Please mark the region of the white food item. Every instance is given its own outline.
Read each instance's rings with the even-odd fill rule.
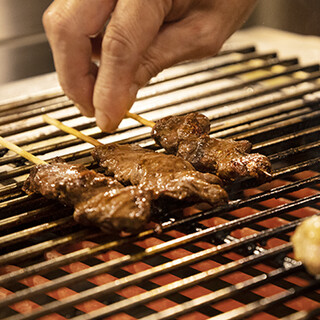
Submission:
[[[293,247],[295,258],[303,263],[308,272],[314,275],[320,275],[320,216],[312,216],[304,221],[296,228],[295,232],[291,238],[292,244],[293,242]]]

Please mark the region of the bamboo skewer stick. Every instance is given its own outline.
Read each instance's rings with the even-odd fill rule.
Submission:
[[[51,117],[47,115],[43,115],[43,120],[47,123],[52,125],[65,132],[75,136],[83,140],[84,141],[89,143],[93,145],[94,146],[100,146],[104,144],[101,142],[91,137],[84,134],[78,130],[71,127],[65,125],[61,122],[58,120]]]
[[[81,139],[86,142],[90,143],[94,146],[98,146],[103,145],[102,143],[95,139],[82,133],[78,130],[68,126],[64,125],[62,122],[47,115],[42,115],[43,120],[47,123],[53,125],[59,129],[65,132],[75,136]],[[144,118],[136,114],[131,113],[127,111],[126,116],[131,118],[139,122],[144,125],[151,127],[154,126],[155,123]]]
[[[84,141],[96,146],[104,145],[102,143],[95,139],[80,132],[80,131],[73,128],[65,125],[61,122],[58,120],[51,117],[47,115],[43,115],[43,120],[47,123],[55,126],[65,132],[73,135],[79,138]]]
[[[148,120],[136,114],[132,113],[128,111],[126,113],[126,117],[131,118],[141,123],[142,124],[152,128],[155,124],[155,122]]]
[[[136,114],[132,113],[128,111],[127,110],[126,116],[135,120],[144,125],[148,126],[152,128],[155,124],[155,122],[148,120]],[[261,172],[262,172],[267,176],[272,177],[272,174],[271,174],[266,171],[262,169],[261,168]]]
[[[273,175],[266,171],[262,169],[260,171],[262,172],[267,176],[271,178],[273,177]]]
[[[69,133],[85,141],[90,143],[95,146],[99,146],[104,144],[95,139],[86,135],[75,129],[67,126],[65,125],[61,122],[46,115],[43,115],[43,119],[48,123],[53,125],[65,132]],[[156,122],[150,121],[136,114],[128,112],[127,111],[126,116],[135,120],[146,126],[152,127],[156,124],[154,123]],[[267,176],[272,177],[272,174],[269,173],[262,169],[260,170]]]
[[[43,160],[33,155],[25,150],[14,144],[8,141],[0,136],[0,144],[4,147],[20,155],[26,159],[30,161],[35,164],[45,164],[47,163]]]

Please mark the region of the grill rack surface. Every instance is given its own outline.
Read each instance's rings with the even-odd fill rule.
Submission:
[[[320,281],[306,272],[303,265],[293,258],[290,237],[296,227],[308,216],[319,214],[320,196],[319,189],[320,73],[318,64],[301,67],[296,59],[280,60],[276,53],[260,54],[252,46],[223,52],[217,57],[178,65],[162,72],[140,91],[132,110],[150,120],[156,120],[167,115],[199,111],[211,119],[211,137],[247,139],[254,144],[254,151],[268,155],[274,168],[274,180],[258,187],[251,179],[232,185],[229,190],[230,200],[228,205],[216,209],[200,206],[176,210],[165,208],[156,221],[161,227],[151,226],[138,235],[119,238],[104,235],[97,230],[83,227],[73,222],[71,209],[37,195],[27,196],[20,189],[32,165],[20,157],[5,149],[0,149],[0,319],[166,319],[316,319],[319,313]],[[97,128],[93,119],[82,117],[73,103],[64,96],[62,91],[53,94],[38,96],[0,106],[0,135],[47,161],[56,156],[99,170],[90,156],[91,146],[44,123],[40,115],[47,114],[103,142],[138,143],[142,146],[158,149],[150,137],[150,129],[142,126],[130,119],[123,120],[117,132],[111,135],[103,133]]]

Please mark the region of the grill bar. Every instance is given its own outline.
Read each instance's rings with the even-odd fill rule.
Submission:
[[[53,228],[62,227],[67,227],[75,223],[72,217],[67,217],[51,222],[52,223],[47,223],[21,231],[5,236],[1,237],[0,240],[0,245],[1,247],[5,247],[14,243],[25,240],[26,239],[35,234],[42,232],[48,231]]]
[[[288,157],[289,156],[294,155],[298,153],[306,152],[314,149],[315,150],[319,149],[320,143],[319,141],[316,141],[316,142],[303,145],[303,146],[292,148],[289,149],[284,151],[285,152],[278,153],[275,155],[271,155],[270,158],[271,160],[280,159],[284,159]]]
[[[291,266],[288,268],[282,267],[277,269],[273,271],[268,274],[262,274],[251,279],[226,288],[222,289],[210,294],[192,300],[153,315],[142,318],[142,320],[165,320],[180,316],[200,307],[211,304],[216,303],[226,298],[231,298],[233,294],[238,294],[246,290],[249,290],[262,285],[265,283],[271,282],[272,280],[284,277],[297,271],[301,268],[302,264],[298,262],[296,265]],[[82,317],[74,318],[75,319],[80,320]]]
[[[308,118],[312,120],[311,113],[316,117],[320,116],[317,111],[312,112],[312,108],[291,108],[294,103],[286,103],[286,106],[290,105],[287,112],[284,116],[282,115],[274,116],[276,113],[275,109],[268,110],[269,109],[258,112],[253,112],[253,114],[249,116],[245,115],[237,118],[237,122],[240,126],[235,129],[231,127],[236,124],[235,120],[231,121],[227,120],[219,132],[212,134],[213,137],[220,138],[230,137],[238,139],[243,139],[252,137],[256,134],[267,133],[271,131],[271,128],[275,129],[279,129],[281,124],[285,126],[295,123],[299,124],[303,121],[305,117],[310,117]],[[279,108],[281,110],[282,105],[276,105],[275,108]],[[250,131],[243,133],[249,129],[249,123],[250,125]],[[231,129],[224,129],[228,127]]]
[[[71,243],[77,240],[81,240],[92,237],[92,232],[89,230],[85,230],[79,232],[44,242],[25,248],[18,250],[5,254],[0,257],[0,265],[3,265],[11,263],[15,261],[25,260],[27,255],[28,258],[39,255],[39,254],[56,247],[59,246]],[[13,281],[17,279],[22,279],[29,275],[45,270],[49,270],[45,264],[44,269],[38,268],[39,269],[32,268],[32,272],[30,272],[31,267],[27,267],[26,270],[22,269],[17,272],[13,272],[9,275],[4,275],[0,276],[0,284],[6,283],[8,281]],[[65,258],[64,263],[69,263]]]
[[[320,314],[320,307],[318,308],[316,308],[310,311],[301,311],[294,314],[280,319],[281,320],[311,320],[313,319]]]
[[[36,127],[43,123],[42,122],[40,118],[41,117],[37,117],[30,119],[30,121],[32,120],[28,126],[25,125],[25,121],[19,125],[19,123],[15,123],[15,125],[19,131],[24,130],[31,129],[32,127]],[[66,110],[67,112],[66,108],[63,112],[63,113],[59,111],[57,112],[50,113],[50,116],[61,119],[64,119],[66,116]],[[3,132],[7,135],[11,134],[11,136],[14,132],[15,131],[10,131],[8,127],[3,127]],[[145,107],[150,105],[150,101],[146,100],[140,102],[145,106],[142,111],[147,111]],[[17,144],[28,143],[30,142],[26,141],[21,137],[21,141],[19,137],[19,142],[16,138],[15,141]],[[78,112],[76,108],[72,107],[70,109],[70,114],[74,113],[78,114]],[[199,88],[195,87],[195,90],[197,93],[202,92],[201,94],[203,95],[207,94],[202,90],[199,90]],[[179,102],[178,100],[173,100],[171,103],[175,104]],[[93,123],[92,120],[91,120],[86,119],[87,123]],[[301,82],[302,80],[300,79],[296,79],[297,83]],[[235,87],[233,85],[231,89],[234,91]],[[42,130],[42,134],[48,134],[43,131]],[[303,70],[308,70],[308,68],[303,68]],[[314,77],[313,72],[311,78],[311,79]],[[39,133],[36,138],[39,139]],[[158,103],[157,105],[157,109],[159,107]],[[84,118],[82,117],[82,121],[84,121]],[[278,77],[278,74],[274,75]],[[246,92],[242,90],[244,94]],[[51,132],[55,132],[57,131],[53,131]]]
[[[84,316],[80,316],[73,319],[81,320],[84,319],[96,319],[102,316],[108,316],[119,312],[128,308],[136,306],[142,303],[146,303],[155,299],[160,298],[178,290],[182,290],[191,286],[191,285],[195,285],[205,280],[209,280],[228,273],[250,264],[251,264],[253,260],[257,262],[260,258],[263,259],[264,255],[268,256],[276,252],[276,253],[283,252],[282,250],[277,251],[276,249],[272,249],[258,256],[253,255],[242,259],[240,261],[232,262],[221,267],[216,268],[182,280],[176,282],[153,290],[142,294],[138,297],[133,297],[133,298],[124,300],[96,311],[88,314]]]
[[[264,195],[259,195],[248,200],[246,200],[241,203],[236,202],[233,206],[231,205],[228,206],[222,211],[231,210],[236,207],[242,207],[250,204],[255,202],[262,201],[266,199],[270,198],[277,194],[278,196],[283,193],[287,192],[291,189],[295,189],[300,188],[306,186],[310,184],[317,183],[319,180],[319,176],[316,176],[305,181],[290,185],[291,186],[286,186],[273,190],[272,190]],[[205,217],[208,215],[212,216],[217,214],[217,210],[212,210],[207,212],[201,213],[201,218]],[[195,220],[193,219],[199,218],[195,215],[190,218],[186,220],[189,222],[191,221],[189,219]],[[187,222],[182,220],[178,223],[185,223]],[[283,173],[281,173],[277,175],[283,175]],[[10,218],[14,220],[14,217]]]
[[[37,209],[30,212],[24,213],[17,215],[9,217],[5,219],[0,220],[0,230],[2,230],[6,228],[9,228],[20,223],[24,223],[30,221],[35,218],[39,216],[40,213],[47,213],[55,207],[57,206],[53,205],[52,205],[45,208]]]
[[[86,314],[84,317],[78,317],[78,319],[95,319],[101,317],[109,316],[115,313],[121,312],[122,310],[160,298],[178,290],[182,290],[199,283],[231,272],[250,264],[259,262],[265,258],[281,252],[285,252],[291,248],[289,244],[284,246],[266,251],[257,255],[252,255],[242,259],[239,261],[235,261],[220,267],[189,277],[159,288],[150,291],[133,298],[124,300],[91,313]],[[66,307],[86,301],[89,298],[96,298],[96,293],[91,294],[88,292],[85,293],[77,295],[76,299],[72,296],[64,301],[60,301],[54,302],[31,315],[20,315],[12,317],[10,320],[34,319],[59,310]],[[105,285],[110,290],[117,289],[117,286],[113,283]],[[105,286],[100,286],[100,290]],[[105,290],[104,294],[109,290]],[[95,292],[95,289],[90,290]]]
[[[66,107],[70,107],[74,104],[65,96],[60,96],[62,97],[57,96],[54,100],[51,100],[47,102],[43,102],[30,105],[26,107],[20,108],[23,110],[17,109],[15,111],[11,110],[0,111],[1,120],[0,121],[0,125],[7,125],[13,122],[32,117],[42,114],[66,108]]]
[[[160,94],[171,92],[175,90],[181,89],[187,86],[199,84],[208,81],[216,80],[224,78],[254,71],[264,68],[272,67],[280,64],[286,66],[297,65],[297,59],[284,60],[280,60],[275,58],[275,54],[268,54],[264,55],[255,55],[254,60],[250,60],[246,65],[242,63],[249,60],[243,60],[238,64],[233,64],[230,68],[230,65],[222,67],[208,70],[210,72],[204,72],[204,70],[200,70],[200,71],[197,75],[193,74],[189,74],[174,80],[168,80],[159,84],[159,83],[154,84],[153,86],[149,86],[141,90],[138,94],[138,100],[148,98]],[[268,61],[264,59],[269,58]]]
[[[172,240],[164,243],[158,246],[147,248],[146,250],[135,255],[127,255],[117,259],[100,264],[94,267],[61,277],[53,281],[38,286],[34,288],[26,289],[19,293],[9,296],[4,303],[9,304],[14,303],[20,300],[24,299],[36,294],[41,294],[58,288],[62,286],[66,286],[81,280],[89,278],[130,263],[141,260],[143,258],[164,252],[174,248],[179,245],[182,245],[194,241],[212,234],[227,230],[230,231],[245,225],[251,224],[276,215],[290,211],[292,208],[296,210],[297,209],[310,204],[318,202],[320,198],[320,194],[316,195],[294,201],[290,203],[267,210],[228,222],[224,224],[202,230],[202,231]],[[0,299],[0,307],[3,306]]]
[[[107,238],[99,231],[76,226],[71,216],[72,210],[55,204],[38,196],[27,196],[19,189],[32,166],[20,157],[1,148],[0,167],[0,229],[3,235],[5,253],[1,255],[0,293],[7,292],[0,304],[5,310],[5,319],[35,319],[52,313],[61,318],[93,319],[119,314],[133,318],[154,319],[170,319],[194,313],[214,319],[240,319],[263,311],[278,316],[270,307],[278,305],[293,317],[309,317],[313,312],[295,313],[284,303],[298,297],[304,297],[315,302],[320,300],[318,292],[319,283],[307,274],[301,263],[292,259],[290,236],[297,225],[310,215],[319,214],[319,135],[320,71],[317,65],[301,67],[296,59],[280,60],[274,52],[260,54],[251,47],[231,52],[225,52],[218,57],[177,66],[161,73],[139,92],[137,100],[132,110],[153,121],[167,115],[198,111],[208,116],[211,121],[211,137],[247,139],[253,143],[253,151],[269,155],[274,169],[273,182],[259,187],[251,179],[234,184],[229,188],[230,200],[228,205],[214,209],[191,209],[192,215],[180,216],[181,209],[173,211],[165,209],[158,226],[136,235],[113,239]],[[143,127],[131,119],[125,119],[115,134],[109,135],[101,132],[93,120],[80,116],[79,112],[61,91],[10,103],[0,106],[1,132],[9,139],[47,161],[58,155],[69,161],[79,162],[97,170],[90,156],[91,146],[42,122],[41,114],[48,114],[104,143],[117,142],[137,142],[142,146],[158,148],[150,137],[150,128]],[[220,286],[193,298],[185,293],[197,286],[205,290],[213,277]],[[253,293],[269,284],[279,286],[281,293],[262,297]],[[222,314],[218,304],[230,300],[240,301],[244,306]],[[27,314],[18,314],[20,305],[25,299],[41,307]],[[241,272],[248,277],[228,284],[225,279]],[[112,281],[102,284],[94,280],[107,274],[115,277]],[[162,309],[156,306],[160,298],[176,303]],[[220,266],[206,269],[193,269],[209,261]],[[135,287],[143,289],[130,296],[120,293]],[[27,280],[42,274],[42,284]],[[64,296],[63,288],[73,291],[73,296]],[[241,293],[248,293],[251,299],[242,301]],[[172,253],[184,251],[185,255],[174,257]],[[162,284],[158,279],[176,277]],[[71,264],[83,270],[74,272]],[[94,301],[87,311],[82,306],[89,304]],[[90,312],[94,305],[101,308]],[[47,216],[51,211],[56,211],[55,215]],[[140,265],[149,265],[145,270]]]
[[[210,81],[203,84],[197,85],[153,98],[144,99],[143,101],[137,101],[132,108],[132,112],[137,113],[149,111],[174,105],[175,104],[181,104],[185,101],[199,99],[205,96],[216,95],[217,105],[219,100],[223,103],[230,102],[256,95],[273,90],[301,83],[301,79],[290,78],[289,76],[294,73],[300,71],[306,71],[317,66],[309,66],[311,67],[301,68],[293,67],[280,73],[266,73],[262,75],[258,74],[255,78],[243,81],[240,79],[232,79],[225,84],[223,80],[221,84],[216,81]],[[310,81],[319,77],[319,71],[315,71],[312,73],[308,74],[304,81]],[[284,79],[278,84],[270,82],[272,79],[288,75],[288,79]],[[268,85],[264,87],[260,87],[264,80]],[[243,90],[244,87],[251,85],[250,90]],[[261,84],[257,86],[256,82],[261,82]],[[271,80],[268,83],[267,80]]]
[[[232,311],[224,313],[225,314],[211,318],[211,320],[240,320],[244,318],[257,313],[267,308],[298,296],[306,292],[319,288],[320,284],[320,280],[315,280],[309,285],[302,288],[295,289],[291,289],[285,292],[280,293],[273,296],[262,299],[261,300],[248,305],[244,307],[241,307]]]
[[[300,172],[304,170],[311,169],[315,167],[319,167],[319,158],[315,158],[315,159],[308,160],[289,166],[285,168],[280,169],[275,172],[275,176],[278,178],[286,176],[289,174],[294,174]]]
[[[303,121],[311,120],[320,117],[320,112],[318,111],[314,111],[316,112],[310,112],[306,115],[293,118],[292,118],[288,120],[282,121],[276,125],[269,125],[267,128],[259,129],[250,132],[250,136],[254,135],[256,136],[259,134],[265,134],[268,132],[276,130],[280,128],[280,127],[283,128],[290,125],[290,126],[298,124],[302,122]],[[30,171],[31,166],[22,166],[24,167],[19,167],[15,169],[13,169],[9,172],[1,174],[0,175],[0,179],[4,179],[4,180],[24,174],[25,174]],[[295,135],[290,134],[292,135],[287,136],[288,140],[289,138],[293,139],[296,137],[296,133]],[[246,136],[242,135],[241,139],[248,138],[250,138],[249,137],[248,133]],[[295,148],[290,151],[295,150],[295,152],[301,152],[299,148]],[[271,141],[269,141],[269,146],[270,148]],[[11,187],[16,188],[14,185]],[[89,148],[92,149],[91,145]],[[88,155],[90,154],[88,150]],[[276,142],[278,141],[274,141],[274,143]],[[316,144],[315,147],[317,146]],[[74,154],[73,157],[75,156]]]
[[[219,134],[220,135],[216,134],[214,136],[220,137],[232,134],[231,132],[224,132],[221,127],[216,127],[220,129]],[[14,160],[18,159],[21,159],[21,157],[19,157],[15,156],[15,157],[8,159],[4,158],[1,160],[0,161],[2,161],[2,164],[7,163],[5,162]],[[306,116],[310,118],[317,116],[318,116],[318,112],[314,112],[309,116]],[[302,117],[297,117],[296,120],[297,123],[301,122]],[[52,150],[55,149],[59,148],[59,146],[55,145],[54,144],[51,148]],[[243,138],[247,138],[239,135],[235,137]],[[51,150],[47,147],[44,149],[47,151]],[[284,125],[286,124],[282,122],[278,125]],[[243,130],[244,128],[239,127],[241,128],[237,130]],[[238,119],[234,121],[237,121],[239,124],[239,119]],[[278,109],[279,105],[278,107],[277,105],[275,109]],[[38,154],[37,150],[34,154]],[[250,135],[252,135],[257,132],[254,132]],[[228,122],[224,122],[228,124],[230,123]],[[44,151],[42,147],[42,150],[39,151]],[[66,142],[69,144],[70,144],[70,142]],[[87,156],[89,153],[88,151]],[[253,120],[251,119],[250,119],[251,121]],[[91,148],[91,146],[88,147]],[[35,151],[34,148],[33,151]],[[6,176],[2,177],[5,178],[5,177]],[[248,118],[247,121],[249,120]],[[291,121],[293,120],[288,120]],[[271,128],[274,129],[276,128]]]
[[[27,267],[16,272],[10,273],[10,276],[6,275],[0,276],[0,285],[12,281],[18,280],[37,273],[43,273],[43,271],[49,271],[66,264],[101,253],[127,242],[132,242],[132,237],[118,242],[110,243],[109,242],[91,249],[83,249],[63,256],[54,260],[47,261]],[[320,182],[320,175],[314,177],[287,185],[272,189],[271,191],[256,195],[248,199],[236,204],[236,208],[246,207],[254,203],[264,201],[291,192],[307,187]],[[74,240],[88,235],[90,231],[83,231],[85,232],[80,232],[75,235],[66,236],[56,241],[48,241],[47,243],[43,243],[28,249],[28,256],[38,254],[49,248],[64,244]],[[25,255],[25,248],[16,252],[12,252],[8,255],[0,256],[0,264],[10,263],[12,261],[17,260]],[[146,236],[144,232],[137,238],[141,239]],[[169,229],[170,225],[163,226],[164,230]],[[148,235],[154,234],[153,230],[149,230]]]

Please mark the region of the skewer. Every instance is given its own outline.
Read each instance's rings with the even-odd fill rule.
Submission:
[[[128,111],[126,113],[126,117],[131,118],[139,122],[144,125],[148,126],[152,128],[155,124],[155,122],[148,120],[136,114],[132,113]]]
[[[71,134],[85,141],[90,143],[95,146],[99,146],[104,144],[95,139],[86,135],[75,129],[67,126],[58,120],[52,118],[47,115],[43,115],[43,117],[44,121],[55,126],[63,131]],[[126,116],[135,120],[146,126],[153,127],[155,124],[155,122],[146,119],[136,114],[127,111]],[[271,174],[266,171],[262,169],[261,168],[261,172],[263,172],[266,176],[273,177],[272,174]]]
[[[62,122],[47,115],[42,115],[43,120],[47,123],[53,125],[59,129],[65,132],[73,135],[81,139],[86,142],[90,143],[94,146],[99,146],[104,144],[95,139],[82,133],[78,130],[68,126],[64,125]],[[152,121],[147,120],[142,117],[139,116],[139,115],[128,112],[127,111],[126,116],[136,120],[142,124],[147,126],[151,126],[152,127],[155,123]]]
[[[10,142],[6,140],[0,136],[0,144],[4,147],[11,150],[20,155],[26,159],[30,161],[35,164],[45,164],[47,163],[43,160],[33,155],[25,150]]]
[[[271,179],[273,176],[273,175],[266,171],[262,169],[260,171],[264,173],[265,175],[270,177]]]
[[[128,111],[127,110],[126,116],[135,120],[144,125],[148,126],[152,128],[155,124],[155,122],[148,120],[136,114],[132,113]],[[260,171],[264,173],[265,175],[269,177],[274,177],[270,173],[262,169]]]
[[[84,134],[78,130],[63,124],[63,123],[58,120],[51,117],[47,115],[43,115],[42,117],[45,122],[52,125],[65,132],[75,136],[83,140],[84,141],[89,143],[93,145],[94,146],[99,146],[103,145],[103,143],[91,137]]]
[[[43,115],[43,120],[47,123],[55,126],[65,132],[73,135],[79,138],[84,141],[96,146],[104,145],[102,143],[95,139],[82,133],[79,131],[71,127],[65,125],[61,122],[58,120],[51,117],[47,115]]]

